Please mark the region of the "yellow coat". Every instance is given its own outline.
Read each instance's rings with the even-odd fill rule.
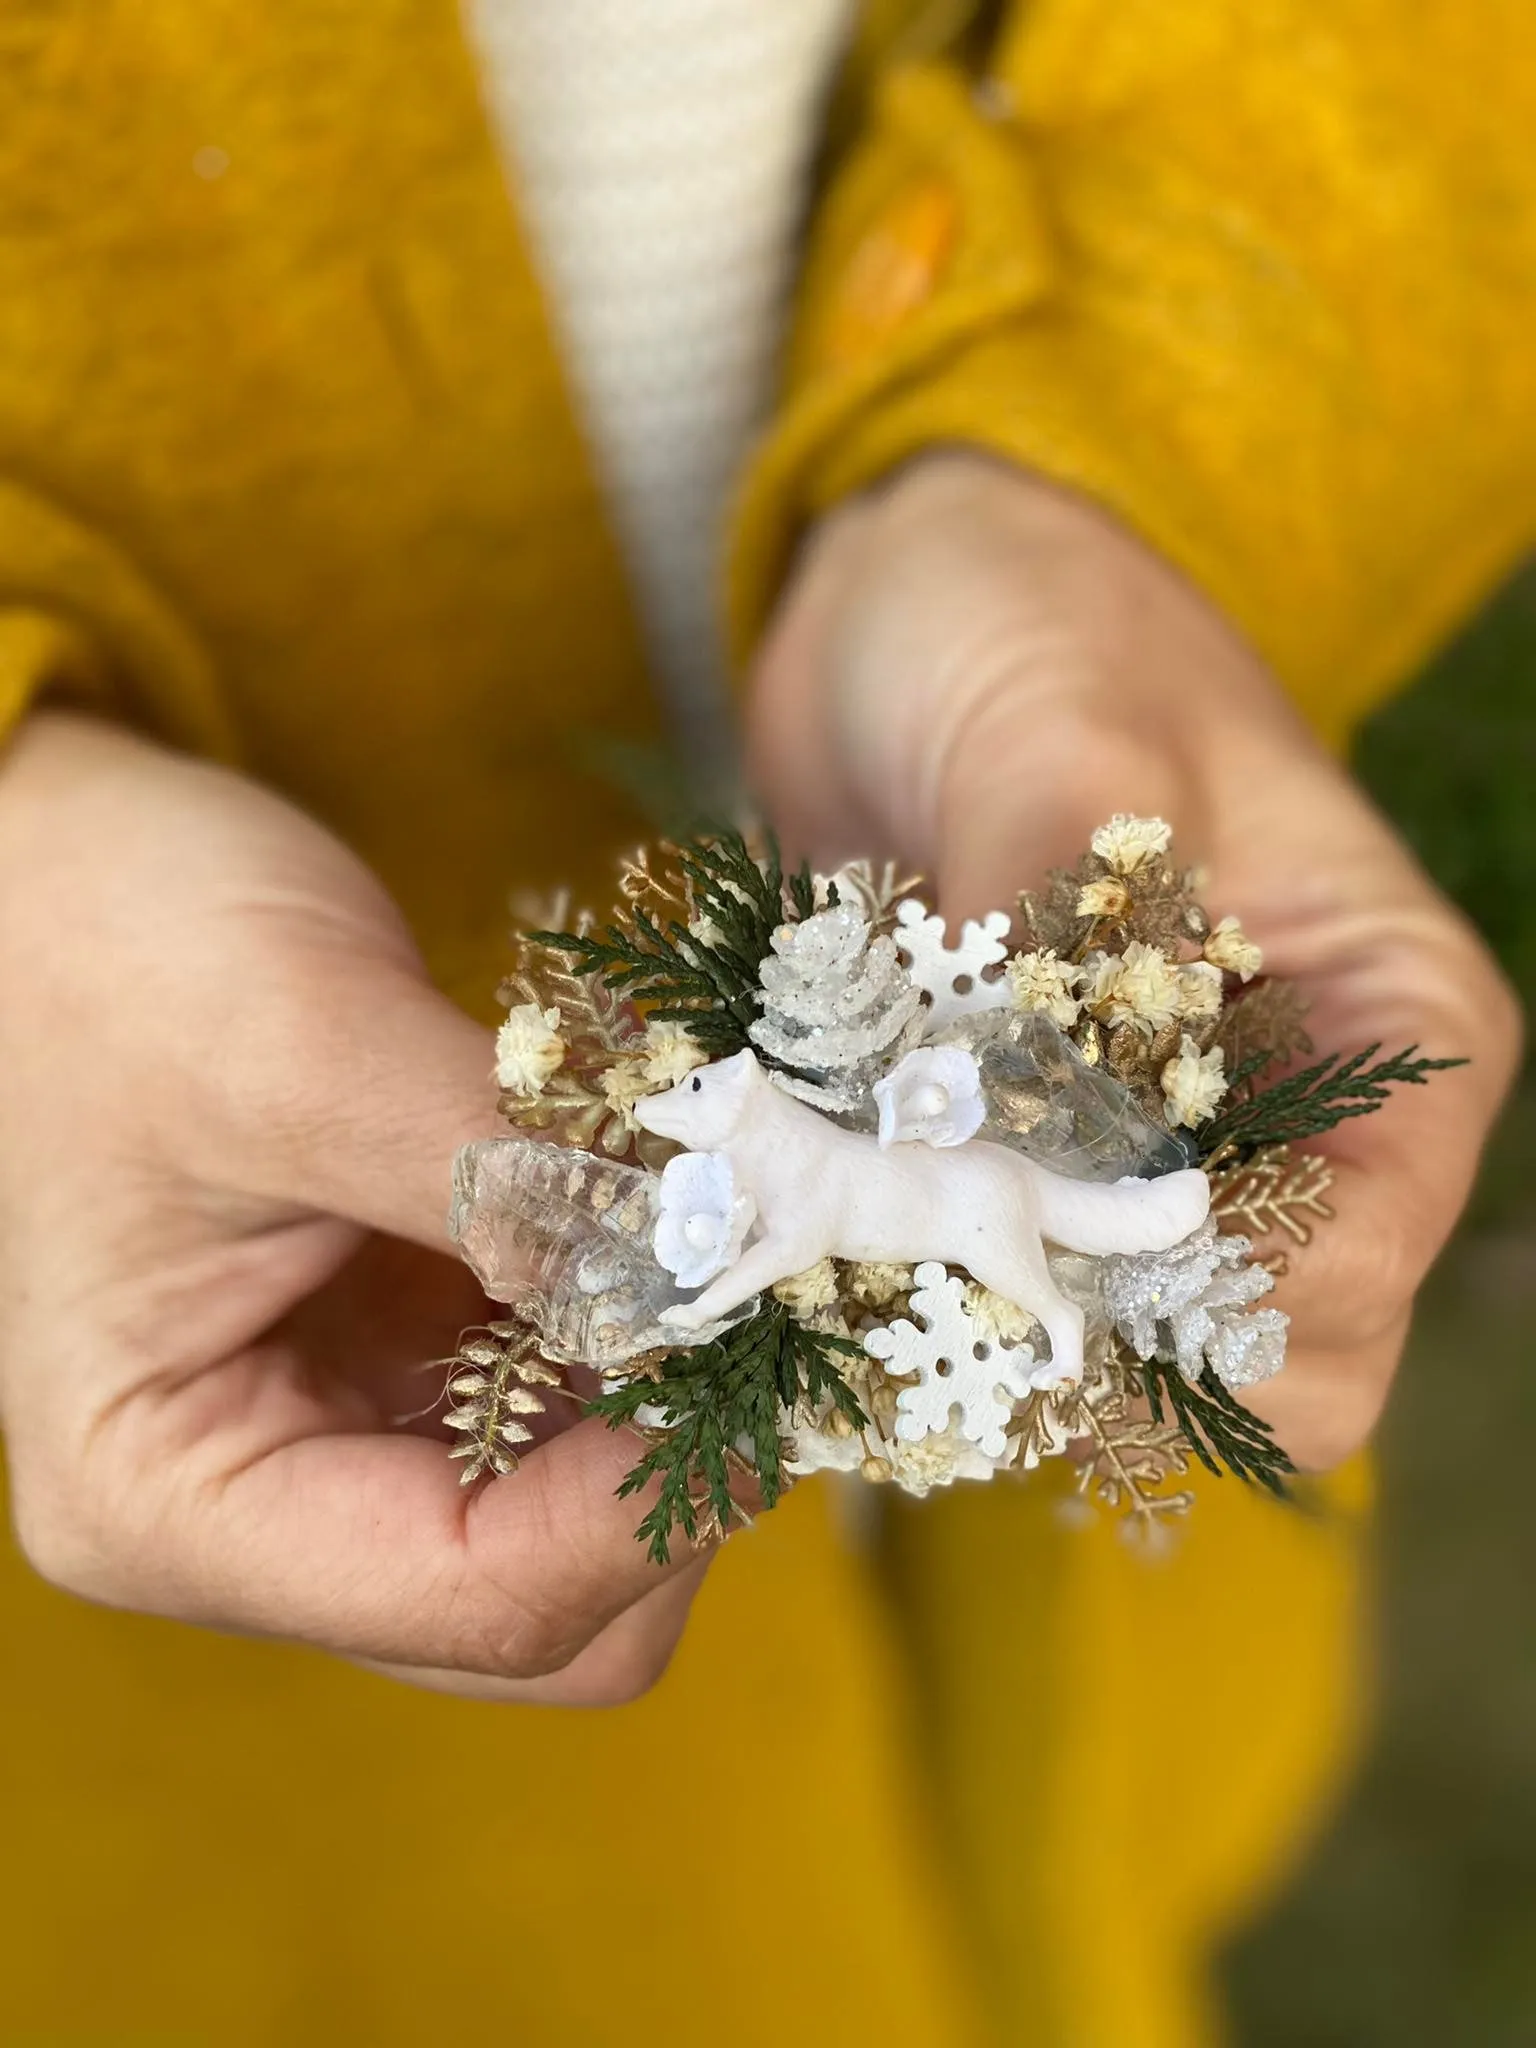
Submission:
[[[894,1516],[875,1545],[847,1541],[827,1489],[807,1484],[713,1572],[674,1672],[646,1702],[601,1717],[502,1710],[414,1694],[309,1653],[85,1609],[0,1554],[0,2036],[391,2048],[469,2038],[527,2043],[867,2041],[958,2048],[1004,2039],[1177,2048],[1206,2031],[1199,1956],[1281,1869],[1348,1755],[1356,1680],[1358,1499],[1320,1523],[1274,1513],[1228,1484],[1210,1487],[1175,1563],[1149,1571],[1102,1529],[1061,1527],[1046,1487],[973,1489]],[[511,884],[593,881],[634,822],[574,767],[582,734],[652,729],[635,627],[451,0],[0,1],[0,720],[50,688],[239,766],[296,796],[362,850],[405,907],[445,988],[488,1016]],[[1475,598],[1536,527],[1536,32],[1517,0],[1038,1],[1012,11],[876,0],[844,83],[782,413],[744,485],[730,595],[739,640],[749,644],[799,527],[825,505],[937,439],[980,441],[1103,498],[1214,592],[1334,738]],[[488,1823],[463,1798],[465,1779],[502,1793]],[[997,17],[986,84],[971,73],[986,15]]]

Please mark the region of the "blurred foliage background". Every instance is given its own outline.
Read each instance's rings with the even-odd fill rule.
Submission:
[[[1377,1735],[1353,1794],[1271,1915],[1233,1947],[1224,1969],[1238,2048],[1527,2048],[1536,2041],[1536,1604],[1527,1591],[1536,1558],[1536,1066],[1491,1145],[1477,1201],[1428,1287],[1379,1446],[1382,1486],[1378,1563],[1379,1693]],[[1355,766],[1436,878],[1483,929],[1536,1016],[1536,569],[1527,570],[1361,737]]]

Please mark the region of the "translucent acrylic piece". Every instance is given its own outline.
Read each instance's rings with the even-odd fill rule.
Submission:
[[[729,1325],[723,1322],[685,1333],[659,1320],[663,1311],[693,1298],[656,1259],[652,1248],[659,1177],[637,1168],[530,1138],[507,1136],[463,1146],[455,1161],[450,1231],[487,1295],[510,1306],[536,1330],[541,1347],[552,1360],[611,1370],[649,1351],[703,1344]],[[728,1320],[734,1322],[757,1306],[751,1302]]]
[[[967,1045],[977,1058],[988,1117],[978,1136],[1008,1145],[1063,1176],[1080,1180],[1112,1182],[1129,1175],[1151,1178],[1189,1166],[1194,1160],[1180,1139],[1148,1118],[1125,1086],[1110,1073],[1089,1064],[1062,1031],[1042,1011],[991,1013],[959,1022],[943,1034],[945,1041]]]

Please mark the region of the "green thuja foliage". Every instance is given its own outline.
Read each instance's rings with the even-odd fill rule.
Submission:
[[[1212,1474],[1226,1474],[1259,1486],[1280,1497],[1287,1497],[1286,1479],[1296,1468],[1274,1439],[1271,1427],[1234,1399],[1209,1366],[1193,1386],[1175,1365],[1155,1358],[1136,1368],[1155,1422],[1165,1420],[1165,1404],[1193,1452]]]
[[[1267,1055],[1257,1055],[1234,1072],[1229,1106],[1201,1133],[1201,1154],[1207,1160],[1229,1145],[1245,1156],[1264,1146],[1294,1142],[1323,1133],[1349,1118],[1370,1114],[1383,1105],[1393,1085],[1423,1085],[1432,1073],[1467,1064],[1460,1058],[1415,1058],[1415,1045],[1378,1061],[1379,1043],[1347,1059],[1337,1053],[1245,1099],[1240,1089],[1270,1062]]]
[[[678,1527],[691,1543],[702,1525],[723,1531],[736,1511],[731,1492],[732,1460],[740,1473],[750,1472],[764,1508],[775,1505],[784,1482],[779,1431],[780,1407],[817,1406],[828,1397],[857,1430],[868,1424],[862,1407],[842,1376],[837,1359],[864,1355],[858,1343],[811,1329],[774,1301],[709,1344],[669,1354],[653,1376],[640,1376],[596,1398],[587,1409],[615,1428],[636,1422],[642,1411],[655,1418],[656,1438],[619,1488],[620,1497],[630,1496],[659,1480],[657,1499],[635,1532],[657,1564],[668,1563],[672,1533]]]
[[[711,1059],[727,1057],[750,1045],[749,1030],[760,1009],[759,971],[775,932],[788,918],[801,921],[814,910],[814,881],[807,865],[786,879],[776,841],[769,835],[764,859],[755,859],[738,831],[685,840],[675,850],[676,865],[687,882],[695,912],[694,931],[675,919],[661,923],[637,903],[629,913],[628,926],[615,921],[590,934],[542,931],[529,934],[534,941],[568,955],[577,970],[600,975],[607,986],[647,1006],[654,1018],[682,1023]]]

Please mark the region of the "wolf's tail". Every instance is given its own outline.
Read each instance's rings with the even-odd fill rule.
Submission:
[[[1128,1180],[1113,1184],[1077,1182],[1044,1171],[1036,1174],[1042,1234],[1070,1251],[1096,1255],[1164,1251],[1181,1241],[1204,1222],[1209,1209],[1209,1182],[1200,1169],[1186,1169],[1151,1180]]]

